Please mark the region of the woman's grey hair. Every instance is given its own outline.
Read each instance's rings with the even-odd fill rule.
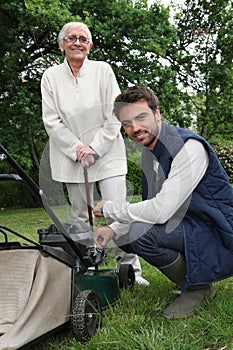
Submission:
[[[58,40],[63,43],[64,41],[64,37],[65,37],[67,32],[69,28],[74,26],[75,27],[82,27],[86,30],[88,38],[91,44],[92,42],[92,35],[88,27],[85,23],[81,22],[67,22],[62,28],[58,35]]]

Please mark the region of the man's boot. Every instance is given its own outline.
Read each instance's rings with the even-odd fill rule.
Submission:
[[[213,298],[216,294],[211,284],[207,284],[205,285],[198,285],[189,287],[177,297],[177,299],[166,308],[163,313],[164,316],[169,319],[182,317],[186,317],[194,312],[196,307],[202,304],[206,296],[207,297]],[[165,275],[172,281],[181,286],[185,285],[186,281],[185,279],[186,271],[186,264],[184,256],[180,255],[173,263],[159,269]]]

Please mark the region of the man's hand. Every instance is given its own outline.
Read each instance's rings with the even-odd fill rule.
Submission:
[[[115,234],[113,230],[109,226],[105,226],[98,229],[95,233],[94,238],[94,242],[96,245],[98,247],[102,249],[106,248],[109,241],[113,238]]]
[[[104,216],[102,211],[101,209],[103,206],[105,202],[106,201],[102,200],[101,201],[97,203],[93,210],[94,215],[97,217],[102,217]]]

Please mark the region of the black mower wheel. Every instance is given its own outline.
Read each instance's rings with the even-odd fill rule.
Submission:
[[[131,264],[121,264],[119,270],[118,274],[119,282],[119,287],[122,289],[131,288],[134,286],[135,282],[135,274],[133,268]]]
[[[76,296],[74,304],[72,308],[71,319],[71,328],[74,336],[77,341],[84,343],[88,341],[91,337],[101,326],[102,309],[99,298],[96,292],[92,290],[83,290]]]

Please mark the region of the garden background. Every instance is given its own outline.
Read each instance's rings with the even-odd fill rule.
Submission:
[[[122,91],[129,85],[136,84],[148,86],[153,89],[160,99],[162,116],[170,122],[181,127],[191,128],[204,137],[213,145],[232,183],[233,179],[233,12],[231,0],[184,0],[181,5],[175,0],[166,8],[163,3],[155,0],[150,7],[146,0],[8,0],[0,0],[0,142],[34,180],[38,183],[42,156],[48,140],[42,121],[40,85],[41,76],[46,68],[63,60],[57,44],[57,35],[64,23],[71,21],[84,21],[92,31],[94,44],[89,57],[95,60],[103,60],[111,64]],[[211,304],[207,301],[195,316],[173,322],[165,320],[162,316],[162,310],[175,296],[171,293],[175,285],[166,279],[159,271],[142,261],[143,273],[150,282],[150,286],[136,286],[133,292],[124,291],[118,304],[104,312],[102,329],[86,345],[78,344],[68,331],[39,344],[30,349],[41,350],[67,349],[104,350],[224,350],[233,348],[232,325],[233,293],[232,278],[216,283],[217,296]],[[48,225],[52,222],[20,183],[0,181],[0,212],[1,224],[37,239],[37,229]],[[140,200],[141,189],[140,150],[131,145],[128,149],[128,182],[133,185],[134,196],[133,200]],[[0,159],[0,174],[11,172],[8,166]],[[114,259],[111,254],[107,262],[107,266],[114,266]],[[96,221],[97,226],[103,223]]]

